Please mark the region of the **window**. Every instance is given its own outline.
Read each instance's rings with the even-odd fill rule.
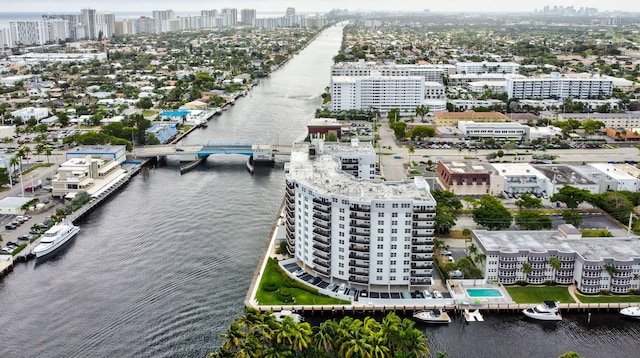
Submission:
[[[384,249],[384,245],[382,244],[378,244],[377,247],[377,249],[381,249],[380,250]]]
[[[376,271],[378,273],[382,273],[383,271],[383,269],[381,268],[377,268]]]
[[[377,265],[383,265],[383,260],[378,260],[376,261]]]
[[[384,221],[382,220],[378,220],[378,225],[384,225]]]

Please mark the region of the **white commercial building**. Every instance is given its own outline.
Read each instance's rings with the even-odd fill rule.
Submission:
[[[443,83],[443,75],[449,72],[449,67],[454,67],[451,65],[430,65],[408,64],[397,64],[393,63],[385,64],[380,64],[373,62],[367,62],[361,60],[357,62],[343,62],[335,64],[331,68],[331,76],[359,77],[367,77],[378,73],[382,76],[387,76],[391,77],[398,76],[402,77],[413,76],[422,76],[425,82],[432,82]]]
[[[32,118],[38,120],[49,117],[48,108],[40,108],[28,107],[22,109],[11,112],[12,117],[18,118],[25,122]]]
[[[296,143],[292,149],[291,160],[285,167],[286,174],[285,217],[287,247],[302,268],[308,273],[325,281],[346,285],[350,288],[373,290],[383,292],[404,292],[432,285],[432,264],[435,211],[435,201],[424,178],[417,178],[412,181],[390,182],[375,179],[375,152],[370,143],[359,143],[355,141],[350,144],[320,143]]]
[[[98,158],[92,158],[89,154],[82,158],[72,158],[62,163],[58,169],[52,181],[52,196],[55,197],[71,199],[79,192],[86,192],[91,196],[99,193],[117,181],[122,179],[126,175],[126,171],[120,167],[120,163],[114,160],[106,160]]]
[[[547,177],[528,163],[491,163],[492,167],[496,170],[498,176],[500,176],[504,182],[503,187],[503,192],[514,194],[522,194],[526,193],[537,194],[541,194],[546,193],[548,181]]]
[[[613,89],[613,83],[610,79],[598,77],[568,77],[555,73],[548,77],[514,78],[507,78],[507,91],[509,98],[530,99],[539,99],[556,98],[563,99],[567,98],[584,99],[606,97],[611,96]]]
[[[605,163],[590,163],[589,165],[604,175],[604,179],[601,183],[603,191],[620,191],[625,190],[633,192],[638,191],[638,178],[635,177],[611,164]]]
[[[492,91],[494,93],[506,93],[507,89],[507,85],[506,81],[477,81],[469,82],[468,87],[469,91],[482,94],[488,90]]]
[[[480,100],[476,100],[457,99],[448,101],[456,108],[461,111],[468,111],[472,110],[477,107],[494,107],[498,106],[499,107],[506,106],[506,103],[500,100],[494,99]]]
[[[529,127],[515,122],[484,122],[462,121],[458,121],[458,128],[463,136],[466,138],[485,138],[506,139],[521,140],[527,137]]]
[[[510,74],[517,74],[518,72],[519,64],[511,62],[488,62],[484,61],[482,62],[462,62],[456,63],[456,72],[459,74],[463,73],[467,74],[476,73],[487,73]]]
[[[486,280],[497,281],[503,284],[514,284],[520,280],[530,284],[543,284],[548,281],[566,285],[575,284],[578,290],[583,293],[593,294],[605,291],[615,293],[626,294],[640,285],[640,251],[639,238],[630,239],[626,237],[610,238],[582,238],[580,231],[570,225],[561,225],[557,231],[494,231],[472,230],[472,240],[480,252],[487,256],[485,261],[477,265],[484,271]],[[552,257],[559,259],[560,267],[555,269],[549,264]]]
[[[424,83],[425,89],[425,99],[444,99],[446,98],[445,93],[445,86],[442,84],[438,82],[432,82],[428,81]]]
[[[424,78],[416,76],[405,77],[399,76],[382,76],[377,74],[366,77],[355,77],[333,76],[331,82],[331,95],[332,111],[336,112],[341,111],[378,109],[382,114],[386,114],[392,109],[399,109],[400,113],[407,112],[411,113],[415,112],[415,108],[423,103],[425,90]]]
[[[565,121],[569,119],[573,119],[578,121],[582,121],[588,119],[603,122],[605,127],[618,128],[635,128],[640,127],[640,112],[615,113],[581,113],[577,114],[571,113],[558,113],[558,120]]]

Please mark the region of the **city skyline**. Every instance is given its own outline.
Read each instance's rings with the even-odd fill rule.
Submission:
[[[259,11],[284,11],[288,7],[295,7],[300,12],[326,12],[334,8],[348,9],[352,11],[363,10],[394,11],[421,11],[425,9],[450,12],[471,11],[495,12],[502,11],[528,11],[541,10],[545,6],[572,6],[577,9],[581,7],[592,7],[597,8],[601,11],[613,11],[640,12],[640,4],[621,0],[604,1],[600,0],[550,0],[546,2],[533,4],[499,0],[491,0],[480,3],[474,0],[459,0],[454,8],[449,3],[408,0],[400,0],[393,2],[379,0],[304,0],[272,0],[262,1],[250,0],[220,1],[215,3],[205,0],[191,0],[185,3],[180,3],[170,0],[145,0],[134,2],[122,0],[113,0],[107,4],[101,1],[91,0],[66,0],[62,2],[47,0],[24,0],[20,2],[3,4],[3,11],[8,12],[61,12],[76,11],[81,8],[94,8],[100,11],[149,11],[168,8],[178,12],[183,11],[198,11],[203,9],[232,7],[233,8],[254,8]]]

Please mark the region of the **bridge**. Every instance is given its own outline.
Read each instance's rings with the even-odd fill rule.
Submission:
[[[205,143],[202,147],[198,152],[198,157],[207,157],[213,154],[238,154],[250,156],[254,156],[254,148],[258,148],[271,149],[272,152],[272,148],[266,148],[271,146],[251,144],[253,143]]]

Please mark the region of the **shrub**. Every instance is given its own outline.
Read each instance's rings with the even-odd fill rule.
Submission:
[[[557,283],[555,281],[551,280],[546,280],[544,283],[545,286],[556,286]]]
[[[293,297],[289,291],[287,290],[281,290],[278,292],[278,296],[279,300],[285,303],[293,302]]]
[[[515,284],[519,286],[527,286],[528,284],[526,280],[518,280]]]
[[[264,284],[262,288],[265,291],[270,292],[274,292],[278,290],[278,286],[273,282],[268,282]]]

